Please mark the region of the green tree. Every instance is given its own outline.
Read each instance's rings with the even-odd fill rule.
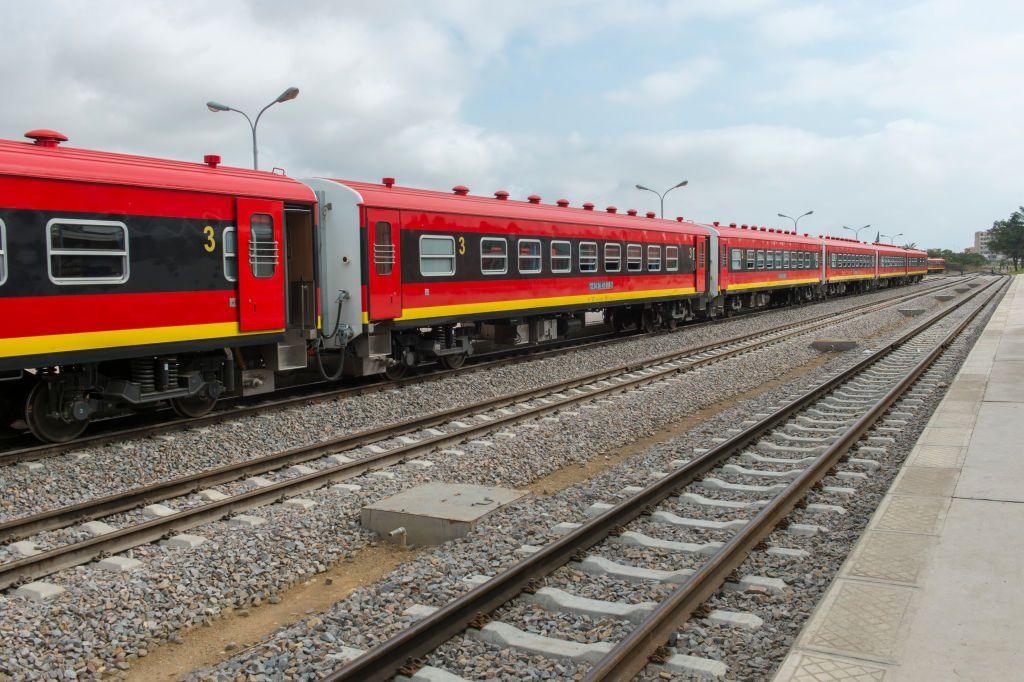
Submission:
[[[991,232],[992,236],[990,247],[992,251],[1005,255],[1012,261],[1014,270],[1019,269],[1024,258],[1024,206],[1021,206],[1018,210],[1014,211],[1008,219],[995,221]]]

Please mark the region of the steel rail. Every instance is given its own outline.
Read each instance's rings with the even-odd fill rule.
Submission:
[[[806,407],[890,354],[897,348],[961,307],[965,303],[992,286],[994,282],[968,296],[958,304],[931,316],[894,341],[877,350],[857,363],[794,399],[780,409],[606,511],[547,544],[531,555],[457,599],[419,620],[395,636],[342,666],[326,678],[330,682],[353,681],[363,682],[388,680],[409,664],[414,667],[432,651],[466,629],[475,620],[492,612],[524,591],[538,577],[550,574],[679,490],[715,468]]]
[[[190,474],[71,505],[51,509],[28,516],[0,522],[0,542],[7,542],[51,530],[129,510],[137,507],[184,495],[247,476],[256,475],[290,465],[303,463],[329,454],[349,451],[377,441],[432,427],[470,415],[495,409],[629,373],[667,362],[763,338],[762,343],[753,347],[743,347],[697,361],[685,369],[712,363],[833,324],[844,319],[890,307],[907,298],[902,296],[897,299],[871,303],[836,315],[827,315],[669,352],[575,378],[553,382],[534,388],[461,407],[437,411],[423,416],[371,428],[352,434],[263,456],[250,460],[225,465],[195,474]],[[926,295],[930,292],[919,292],[912,297]],[[404,451],[411,448],[398,448],[390,452]],[[772,335],[789,331],[783,337]],[[631,383],[615,385],[616,389]]]
[[[66,443],[38,444],[0,452],[0,466],[53,457],[81,448],[96,447],[132,438],[138,438],[212,425],[251,415],[296,405],[309,404],[375,393],[399,385],[411,385],[430,382],[454,374],[477,372],[501,366],[530,362],[570,351],[580,351],[626,341],[638,337],[634,332],[613,333],[596,334],[558,341],[538,347],[487,352],[472,359],[470,364],[458,370],[442,369],[395,381],[376,381],[360,386],[347,386],[219,410],[213,413],[193,418],[176,418],[152,424],[122,428],[91,434]],[[734,316],[688,324],[676,330],[661,330],[645,335],[649,337],[712,325],[723,324],[738,318]],[[910,292],[886,301],[904,300],[954,286],[959,282],[937,284],[922,291]],[[779,312],[779,307],[740,314],[743,319]],[[874,302],[855,307],[848,312],[878,304]],[[298,390],[303,387],[292,387],[284,390]]]
[[[589,670],[583,679],[592,682],[633,679],[678,628],[701,604],[714,595],[731,574],[797,505],[906,391],[956,339],[993,299],[1007,288],[1005,281],[990,297],[945,335],[938,344],[906,373],[902,379],[850,426],[809,466],[780,493],[774,497],[744,526],[651,612],[626,638],[618,643]],[[966,301],[993,286],[996,282],[970,296]]]
[[[777,328],[676,351],[584,377],[554,383],[515,395],[496,398],[486,408],[481,404],[457,409],[476,412],[559,392],[717,348],[736,346],[711,356],[693,359],[684,366],[673,365],[555,401],[549,401],[506,416],[496,417],[483,423],[281,481],[217,501],[212,501],[170,515],[62,546],[0,565],[0,589],[81,564],[101,556],[120,552],[249,509],[262,506],[321,487],[329,482],[348,479],[441,447],[457,443],[507,424],[537,418],[577,402],[653,382],[665,376],[734,357],[834,323],[835,315],[823,321],[790,323]],[[185,493],[210,485],[212,479],[204,478],[161,483],[131,492],[131,505],[123,494],[8,522],[0,527],[7,538],[22,536],[30,528],[37,532],[135,507],[142,501],[151,502],[159,498],[159,491]],[[271,468],[280,468],[282,456],[300,462],[337,451],[342,441],[354,447],[349,436],[268,456],[278,460]],[[449,412],[443,416],[433,415],[433,424],[455,418]],[[750,345],[735,345],[758,337],[770,337]],[[258,462],[253,460],[240,466],[251,472]],[[887,301],[873,304],[883,310]],[[839,315],[854,317],[853,312]]]

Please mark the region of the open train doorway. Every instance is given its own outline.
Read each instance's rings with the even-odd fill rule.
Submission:
[[[310,208],[286,206],[285,213],[286,292],[287,329],[291,332],[296,332],[305,339],[314,339],[317,326],[314,235],[313,215]]]

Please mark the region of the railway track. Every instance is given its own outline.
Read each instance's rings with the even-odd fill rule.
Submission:
[[[764,592],[785,591],[788,585],[779,578],[735,573],[750,553],[762,548],[783,558],[800,556],[801,550],[767,544],[774,531],[809,535],[825,529],[789,520],[795,509],[802,516],[843,512],[840,502],[856,493],[855,484],[880,466],[869,457],[895,442],[894,437],[923,402],[914,396],[914,386],[977,316],[1005,292],[1009,280],[1001,277],[968,295],[960,304],[929,316],[905,334],[848,368],[769,413],[756,415],[710,449],[701,452],[646,487],[623,489],[619,503],[592,505],[584,523],[564,523],[552,529],[557,538],[540,547],[522,546],[524,559],[495,576],[471,576],[467,594],[441,607],[413,606],[403,614],[419,620],[369,652],[345,648],[338,657],[347,660],[327,678],[330,682],[384,680],[400,674],[412,677],[438,648],[461,636],[573,663],[586,681],[628,680],[654,663],[655,673],[718,678],[728,672],[720,662],[681,654],[669,646],[680,626],[695,615],[736,627],[758,627],[756,614],[705,610],[704,603],[727,585]],[[531,633],[488,615],[518,598],[551,610],[633,623],[618,642],[583,643]],[[567,583],[582,591],[578,576],[672,584],[675,589],[662,601],[634,604],[579,597],[543,583],[567,567],[576,573]],[[649,568],[614,558],[625,548],[646,548],[653,554],[674,558],[681,569]],[[693,541],[664,540],[642,532],[653,525],[693,534]],[[425,679],[461,679],[440,668],[430,668]],[[805,498],[814,490],[830,503],[808,505]],[[832,475],[840,485],[822,485]],[[681,516],[681,507],[694,516]]]
[[[538,360],[569,351],[580,351],[625,341],[636,336],[631,333],[599,333],[594,335],[559,342],[530,351],[526,349],[486,353],[476,357],[471,363],[457,370],[440,369],[397,381],[377,380],[361,385],[337,387],[310,391],[303,387],[294,387],[298,394],[247,404],[236,404],[201,417],[189,418],[176,417],[139,425],[120,426],[115,419],[110,427],[66,443],[34,443],[22,445],[25,437],[14,437],[4,450],[0,450],[0,466],[38,460],[61,455],[76,450],[110,444],[134,438],[144,438],[194,428],[200,428],[244,417],[297,406],[370,394],[391,388],[398,384],[413,384],[429,382],[457,373],[477,372],[502,366]],[[963,280],[952,282],[940,282],[921,291],[909,292],[890,300],[901,301],[955,286]],[[737,318],[729,317],[686,325],[677,330],[663,330],[652,333],[658,335],[710,325],[721,324]],[[743,314],[742,317],[752,317],[777,312],[775,308]],[[878,303],[869,303],[852,309],[866,309]]]
[[[932,295],[934,288],[908,295],[860,306],[840,314],[831,314],[721,341],[687,348],[584,376],[557,382],[469,406],[445,410],[401,422],[389,424],[336,439],[270,454],[253,460],[237,463],[0,523],[0,542],[19,540],[176,498],[185,508],[160,517],[40,551],[23,545],[28,556],[0,565],[0,589],[135,547],[218,519],[401,462],[436,449],[448,447],[519,422],[541,418],[545,415],[784,341],[872,312],[895,306],[909,298]],[[278,482],[255,478],[247,491],[232,495],[221,494],[214,486],[287,468]],[[354,460],[343,454],[361,448],[360,457]],[[320,469],[307,466],[317,459]]]

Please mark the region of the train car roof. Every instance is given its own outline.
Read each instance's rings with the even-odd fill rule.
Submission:
[[[733,223],[728,225],[714,224],[707,226],[711,229],[717,230],[721,236],[727,238],[768,239],[789,241],[795,243],[820,245],[821,239],[812,235],[783,230],[778,228],[769,228],[764,226],[740,225]]]
[[[356,191],[362,198],[363,206],[414,211],[424,211],[489,217],[499,219],[539,220],[559,223],[592,225],[601,227],[643,230],[658,230],[677,233],[706,235],[710,232],[704,227],[688,221],[676,221],[642,216],[596,209],[540,203],[540,197],[521,201],[508,198],[507,192],[498,191],[491,197],[468,194],[468,189],[458,186],[451,192],[445,192],[337,179],[327,179]],[[497,194],[503,194],[505,198],[498,198]]]
[[[914,249],[908,249],[890,244],[876,243],[871,245],[875,247],[881,252],[884,252],[903,255],[908,254],[922,255],[927,256],[926,252]]]
[[[28,133],[36,142],[0,140],[0,175],[83,182],[137,186],[151,188],[277,199],[288,201],[314,201],[315,196],[311,189],[297,180],[278,174],[219,165],[219,157],[209,157],[207,162],[195,163],[67,147],[62,144],[68,138],[54,131],[39,130]]]

